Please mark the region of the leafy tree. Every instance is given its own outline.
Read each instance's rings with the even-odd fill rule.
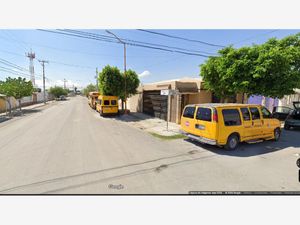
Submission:
[[[85,96],[88,96],[89,92],[92,92],[97,90],[96,85],[92,84],[90,84],[86,86],[87,87],[83,89],[83,92]]]
[[[115,96],[120,96],[122,95],[122,91],[124,88],[123,83],[123,79],[120,70],[116,67],[112,67],[108,65],[106,66],[105,66],[99,74],[98,80],[99,82],[99,88],[100,92],[102,95]]]
[[[129,71],[126,71],[126,97],[128,98],[137,93],[137,89],[140,83],[139,77],[138,76],[136,72],[132,70],[127,70]],[[123,108],[123,101],[124,103],[124,100],[126,105],[125,96],[125,75],[123,72],[122,74],[122,86],[121,88],[122,92],[120,96],[120,97],[122,101],[122,110]]]
[[[19,101],[19,108],[21,112],[21,99],[26,96],[30,96],[34,92],[34,88],[31,81],[26,81],[26,79],[21,77],[15,78],[8,77],[5,81],[1,81],[0,84],[0,93],[5,95],[9,97],[13,97]],[[11,111],[11,105],[10,107],[10,113]]]
[[[68,93],[69,92],[65,89],[61,87],[57,86],[53,87],[50,87],[49,92],[49,93],[53,94],[56,98],[60,97],[62,95],[67,95]]]
[[[136,72],[132,70],[128,70],[127,72],[126,70],[126,94],[128,99],[131,96],[136,94],[137,93],[137,89],[140,83],[139,77],[138,76]],[[123,98],[125,89],[125,84],[124,83],[123,94],[121,95]],[[122,74],[123,78],[123,84],[125,80],[125,76],[124,73]]]
[[[219,56],[215,57],[210,57],[201,67],[201,75],[205,83],[206,88],[212,91],[223,100],[238,93],[247,93],[247,95],[262,95],[268,97],[276,97],[281,98],[285,95],[294,93],[293,89],[300,86],[300,34],[296,34],[280,40],[273,38],[261,45],[255,45],[236,49],[231,46],[225,48],[219,51]]]

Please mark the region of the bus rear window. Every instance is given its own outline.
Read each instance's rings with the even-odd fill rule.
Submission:
[[[194,118],[195,108],[196,107],[186,107],[183,114],[183,117],[192,118]]]
[[[210,122],[211,120],[211,109],[209,108],[203,108],[199,107],[197,110],[196,118],[197,120],[208,121]]]
[[[104,105],[109,105],[109,100],[104,100]]]
[[[111,105],[117,105],[117,101],[115,100],[111,100]]]

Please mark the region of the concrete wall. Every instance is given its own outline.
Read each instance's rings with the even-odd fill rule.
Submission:
[[[40,93],[35,93],[31,96],[27,96],[23,98],[22,97],[21,104],[22,106],[26,106],[34,104],[43,102],[44,97],[42,92]],[[1,98],[0,99],[0,112],[5,112],[9,110],[9,105],[7,101]],[[12,97],[8,97],[9,100],[11,104],[11,108],[14,109],[19,107],[19,103],[16,99]],[[46,92],[46,97],[48,100],[52,100],[53,98],[53,96],[52,96]]]
[[[138,94],[132,96],[127,100],[127,104],[128,108],[131,112],[141,112],[143,111],[142,107],[143,103],[143,97],[142,93],[138,93]]]
[[[202,90],[198,93],[192,94],[188,94],[188,104],[197,104],[206,103],[210,103],[212,99],[212,93],[210,91]]]

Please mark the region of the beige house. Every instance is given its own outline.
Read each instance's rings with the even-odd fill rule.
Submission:
[[[128,99],[128,105],[131,112],[140,112],[166,120],[169,116],[169,121],[173,122],[180,123],[180,119],[182,112],[184,108],[187,104],[206,103],[215,102],[218,100],[213,96],[212,92],[208,91],[203,88],[203,81],[199,78],[183,78],[179,79],[169,80],[147,84],[141,85],[138,89],[138,94],[137,94]],[[161,90],[168,90],[175,92],[170,96],[168,102],[168,96],[164,95],[161,95]],[[242,102],[242,96],[237,94],[235,102]]]

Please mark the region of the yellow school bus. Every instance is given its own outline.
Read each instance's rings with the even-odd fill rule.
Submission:
[[[276,141],[280,139],[280,121],[272,117],[272,114],[264,107],[260,105],[244,104],[215,104],[199,104],[187,105],[184,110],[181,119],[181,127],[182,133],[186,135],[189,138],[204,143],[215,145],[224,146],[226,149],[231,150],[236,149],[239,143],[244,141],[249,142],[256,142],[260,140],[268,140],[272,139]]]
[[[88,104],[89,104],[91,108],[96,109],[96,101],[99,95],[99,92],[89,92],[88,99]]]
[[[109,96],[99,95],[97,100],[96,103],[96,108],[97,112],[99,112],[101,116],[110,115],[116,115],[119,113],[118,104],[118,97],[116,96]]]

